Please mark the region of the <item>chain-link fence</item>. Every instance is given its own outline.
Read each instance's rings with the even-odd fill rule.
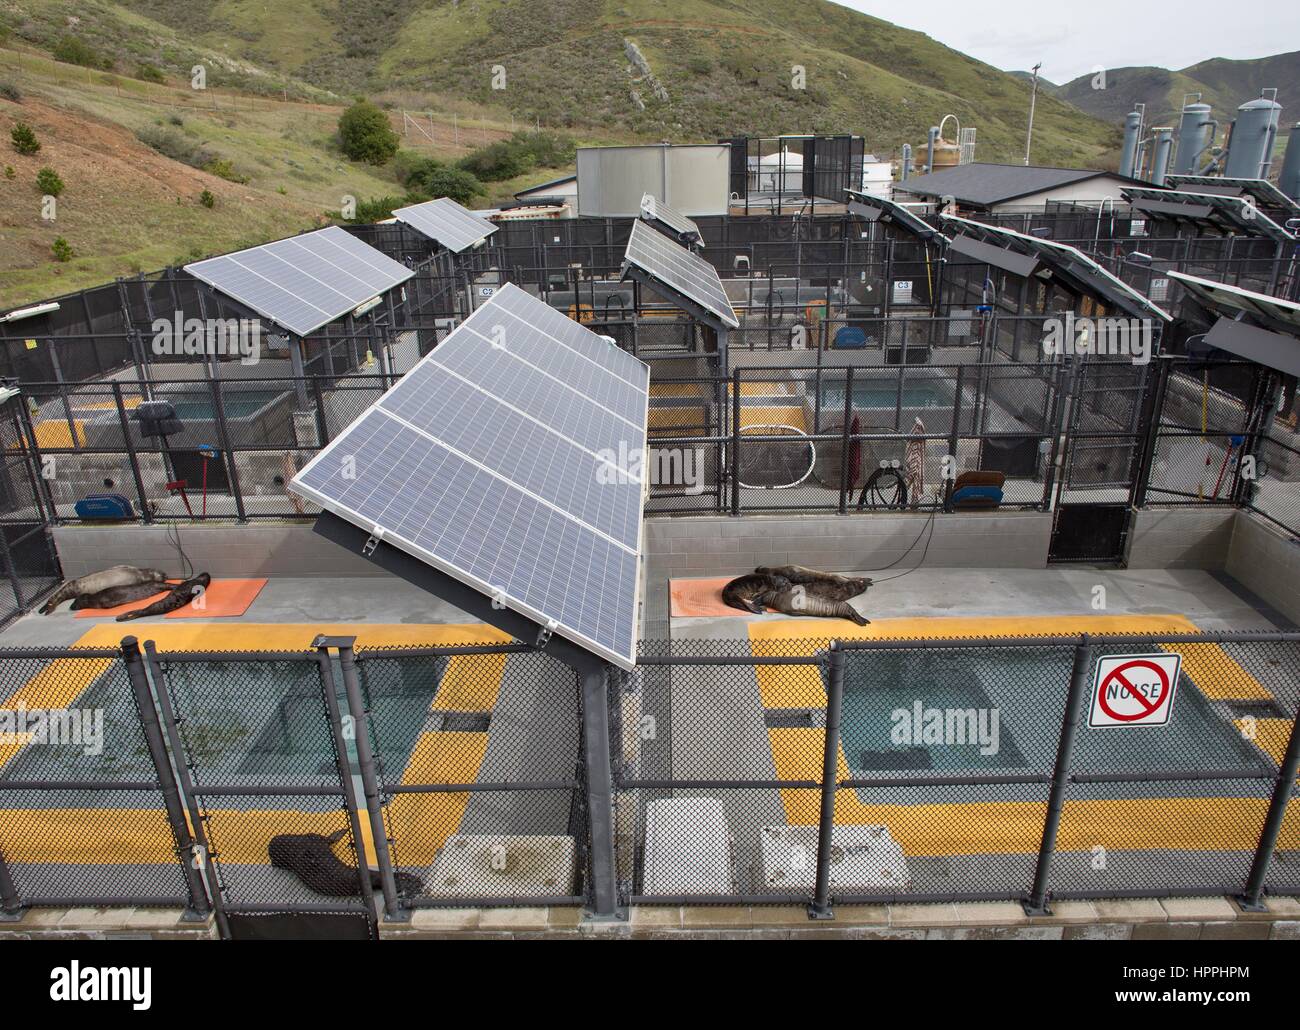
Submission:
[[[1254,904],[1262,893],[1292,891],[1300,875],[1300,807],[1292,794],[1300,748],[1296,724],[1300,677],[1300,633],[929,641],[675,641],[644,644],[637,672],[613,692],[618,881],[625,901],[648,904],[801,902],[823,912],[834,903],[1017,899],[1038,911],[1053,898],[1235,894]]]

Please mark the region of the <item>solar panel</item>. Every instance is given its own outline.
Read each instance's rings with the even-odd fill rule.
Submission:
[[[625,256],[624,275],[628,274],[629,265],[634,266],[653,280],[655,285],[665,288],[691,304],[699,306],[731,328],[738,327],[739,322],[731,306],[716,270],[711,264],[637,219],[633,224]]]
[[[1300,202],[1288,196],[1269,180],[1257,179],[1183,174],[1167,176],[1166,183],[1173,188],[1199,192],[1220,192],[1233,191],[1236,195],[1251,195],[1261,205],[1286,212],[1290,218],[1300,216]]]
[[[640,208],[642,218],[649,222],[657,222],[668,229],[679,241],[696,244],[702,246],[702,234],[697,224],[692,220],[656,198],[653,194],[645,193],[641,201]]]
[[[305,336],[410,278],[415,273],[335,225],[321,230],[185,265],[185,271],[297,336]]]
[[[1099,296],[1130,311],[1154,315],[1165,322],[1172,322],[1171,316],[1156,304],[1075,247],[1055,241],[1027,235],[1003,227],[977,222],[954,215],[941,214],[940,218],[947,224],[968,235],[1039,258],[1056,269],[1065,273]]]
[[[295,492],[476,589],[622,667],[634,666],[645,475],[635,459],[645,453],[649,382],[649,366],[509,283],[498,291],[301,471],[290,485]]]
[[[1167,205],[1185,205],[1189,220],[1204,220],[1197,211],[1207,208],[1230,228],[1251,236],[1264,237],[1285,243],[1295,242],[1296,237],[1263,212],[1251,198],[1217,193],[1205,193],[1142,187],[1124,187],[1120,193],[1131,202],[1162,205],[1164,213],[1174,213]]]
[[[394,209],[393,214],[397,220],[410,226],[418,232],[454,252],[459,253],[478,243],[496,231],[498,227],[452,200],[445,197],[411,206]]]
[[[844,190],[850,197],[850,213],[866,217],[873,221],[880,220],[892,223],[916,237],[923,240],[938,238],[945,239],[939,231],[908,209],[893,201],[851,189]]]
[[[1300,303],[1295,302],[1244,289],[1240,287],[1174,271],[1167,274],[1193,293],[1211,310],[1233,314],[1243,312],[1273,326],[1300,336]]]

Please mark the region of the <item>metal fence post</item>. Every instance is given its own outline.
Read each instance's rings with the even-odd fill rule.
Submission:
[[[1051,915],[1047,903],[1047,882],[1054,853],[1062,814],[1072,752],[1081,706],[1087,691],[1090,652],[1089,634],[1081,634],[1075,649],[1070,681],[1053,771],[1047,810],[1033,884],[1028,900],[1022,904],[1027,915]]]
[[[1238,901],[1242,908],[1251,911],[1263,910],[1261,898],[1270,861],[1280,833],[1300,766],[1300,713],[1294,722],[1286,750],[1281,761],[1275,786],[1243,894]]]
[[[842,515],[847,513],[847,500],[850,489],[850,455],[853,413],[853,390],[854,368],[851,364],[847,367],[845,379],[845,402],[842,417],[841,444],[838,513]]]
[[[953,408],[948,442],[949,446],[949,454],[952,458],[951,475],[945,477],[944,499],[943,506],[944,511],[951,511],[951,498],[958,473],[957,466],[957,454],[959,446],[960,424],[963,394],[964,365],[958,365],[955,379]]]
[[[364,701],[360,686],[354,652],[355,637],[323,637],[316,640],[317,647],[333,646],[337,648],[348,705],[354,724],[354,740],[367,811],[374,842],[386,915],[388,919],[398,920],[402,918],[401,899],[397,890],[384,820],[377,773],[370,737],[370,712]]]
[[[14,882],[7,866],[3,850],[0,848],[0,922],[15,921],[22,917],[23,907]]]
[[[589,890],[592,916],[605,919],[618,918],[619,905],[614,837],[613,790],[608,692],[608,667],[595,661],[581,668],[575,667],[581,688],[583,754],[591,847],[589,853]]]
[[[844,653],[840,641],[832,641],[829,652],[827,700],[817,858],[814,898],[808,909],[809,918],[817,920],[829,920],[834,918],[830,900],[830,867],[833,842],[834,810],[838,784],[838,755],[844,684]]]
[[[123,442],[128,454],[139,502],[142,522],[149,525],[152,521],[152,517],[134,443],[131,438],[130,426],[124,404],[120,382],[114,381],[112,385],[115,404],[123,434]]]
[[[136,636],[125,636],[121,642],[121,649],[149,753],[154,765],[167,817],[177,844],[177,858],[180,863],[190,898],[190,906],[186,913],[186,918],[204,920],[212,910],[203,881],[193,863],[194,841],[187,823],[182,799],[167,750],[140,648]]]
[[[247,521],[237,469],[237,458],[232,446],[224,409],[224,402],[219,379],[213,378],[208,382],[212,394],[214,413],[223,454],[228,458],[228,482],[235,501],[238,521],[242,523]]]
[[[739,476],[741,429],[741,384],[742,380],[741,369],[737,368],[733,373],[732,386],[733,391],[732,402],[732,454],[729,462],[731,479],[731,516],[740,515],[740,481]]]
[[[321,692],[326,708],[327,722],[336,756],[336,768],[343,796],[349,832],[352,838],[357,861],[358,884],[363,906],[373,928],[374,910],[373,893],[365,845],[361,830],[358,805],[350,768],[339,708],[329,652],[317,642],[317,657]]]

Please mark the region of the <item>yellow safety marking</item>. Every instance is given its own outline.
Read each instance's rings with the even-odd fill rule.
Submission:
[[[37,446],[42,449],[68,448],[85,445],[84,420],[72,419],[78,440],[74,445],[71,431],[67,420],[50,419],[37,422],[33,427]],[[16,448],[22,446],[18,442],[10,446]]]
[[[490,712],[495,706],[508,657],[505,653],[484,655],[454,656],[449,661],[431,708],[440,710]]]
[[[1227,653],[1218,643],[1200,644],[1162,644],[1160,649],[1181,655],[1182,671],[1193,681],[1205,696],[1212,700],[1271,700],[1272,694]]]
[[[759,380],[746,380],[741,383],[741,396],[786,396],[793,395],[795,391],[794,384],[788,381],[780,380],[765,381]],[[727,385],[728,389],[728,394],[734,396],[734,381],[729,380]]]
[[[432,863],[448,837],[456,833],[469,801],[470,793],[462,792],[401,793],[394,795],[387,811],[389,831],[397,842],[400,860],[404,865]],[[478,732],[434,731],[420,734],[403,776],[403,784],[475,783],[487,747],[489,734]]]
[[[162,622],[128,628],[116,623],[96,623],[77,642],[77,646],[117,647],[124,636],[135,635],[142,641],[153,640],[159,652],[180,651],[303,651],[309,649],[318,635],[355,636],[357,649],[391,646],[417,647],[483,644],[509,642],[509,635],[485,624],[370,624],[361,622],[332,624],[196,622],[178,625]]]
[[[702,384],[686,383],[651,383],[649,390],[650,397],[695,398],[702,396]]]
[[[1252,720],[1242,719],[1234,720],[1234,725],[1263,752],[1271,757],[1280,767],[1294,722],[1283,718],[1257,718]],[[1253,732],[1253,736],[1246,736],[1248,732]]]
[[[806,423],[803,408],[795,406],[742,406],[740,410],[741,426],[790,426],[801,431],[806,431]]]
[[[60,658],[52,661],[33,676],[13,694],[0,703],[0,707],[11,709],[22,707],[28,709],[61,709],[69,706],[101,675],[111,667],[114,658]]]
[[[1058,849],[1087,851],[1097,846],[1126,849],[1238,850],[1250,847],[1257,838],[1269,804],[1268,798],[1148,798],[1105,800],[1066,800],[1058,842]],[[834,820],[837,825],[885,825],[907,855],[957,855],[995,853],[1035,854],[1040,846],[1046,803],[1035,801],[996,801],[910,805],[868,805],[859,801],[855,790],[843,788],[836,793]],[[778,778],[821,781],[823,730],[813,727],[768,730]],[[812,789],[782,789],[781,795],[790,825],[817,825],[820,808],[820,791]],[[1288,806],[1278,847],[1285,850],[1300,847],[1300,803]],[[848,778],[848,768],[842,749],[837,758],[839,778]]]
[[[0,733],[0,771],[30,742],[34,735],[32,732]]]
[[[648,430],[658,430],[691,426],[705,426],[707,422],[706,408],[689,406],[677,406],[673,407],[651,407],[648,412]]]

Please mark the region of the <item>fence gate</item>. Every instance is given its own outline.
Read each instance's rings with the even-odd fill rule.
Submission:
[[[34,464],[25,427],[26,423],[23,397],[15,396],[0,402],[0,512],[0,625],[31,608],[36,598],[59,583],[62,578],[56,551],[50,534],[40,478],[44,470]]]
[[[204,865],[222,936],[232,939],[378,939],[370,869],[370,847],[364,840],[340,717],[342,688],[328,652],[157,653],[148,643],[149,666],[199,851],[195,858]]]
[[[1052,562],[1116,562],[1123,558],[1128,527],[1130,506],[1144,438],[1140,428],[1148,393],[1158,379],[1150,364],[1090,360],[1075,367],[1064,444],[1064,470],[1057,483],[1055,514],[1049,557]]]

